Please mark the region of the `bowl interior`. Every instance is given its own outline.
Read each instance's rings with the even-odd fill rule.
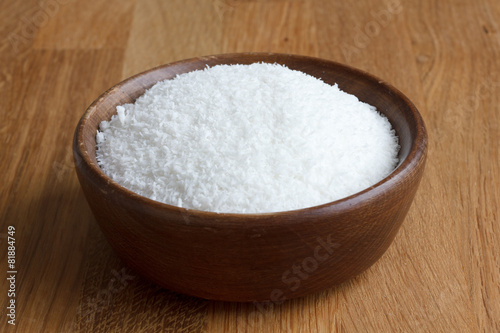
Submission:
[[[101,121],[110,119],[116,112],[116,106],[126,103],[132,103],[149,88],[159,81],[174,78],[176,75],[221,64],[249,64],[257,62],[262,62],[283,64],[292,69],[301,71],[321,79],[325,82],[332,85],[337,83],[340,89],[356,96],[362,101],[374,106],[387,117],[398,135],[401,148],[399,152],[399,163],[394,172],[385,179],[392,177],[396,170],[400,169],[411,153],[416,151],[415,143],[417,136],[421,135],[423,141],[425,136],[422,121],[415,107],[404,95],[394,88],[367,73],[333,62],[316,58],[282,54],[230,54],[189,59],[159,67],[137,75],[126,80],[110,89],[91,105],[83,117],[80,126],[83,145],[82,149],[83,157],[96,166],[98,165],[96,158],[96,132]]]

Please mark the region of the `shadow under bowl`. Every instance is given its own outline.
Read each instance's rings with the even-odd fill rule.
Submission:
[[[144,277],[170,290],[209,299],[229,301],[278,301],[302,296],[320,291],[358,275],[378,260],[391,244],[409,209],[423,173],[426,156],[427,137],[423,121],[414,105],[398,90],[369,74],[341,64],[321,59],[287,54],[243,53],[209,56],[185,60],[162,66],[134,76],[109,89],[88,108],[76,128],[73,147],[76,170],[82,189],[94,215],[109,243],[124,262]],[[180,208],[151,200],[130,191],[116,183],[103,173],[96,160],[96,132],[101,121],[110,119],[116,112],[116,106],[134,101],[157,82],[191,71],[221,64],[250,64],[255,62],[278,63],[314,76],[329,84],[337,83],[341,90],[355,95],[362,101],[374,106],[387,117],[398,135],[401,148],[399,153],[400,163],[390,175],[370,188],[340,200],[309,208],[275,213],[251,214],[220,214]]]

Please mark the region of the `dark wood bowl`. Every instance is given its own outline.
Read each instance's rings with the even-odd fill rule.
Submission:
[[[231,301],[279,301],[321,291],[363,272],[382,256],[393,240],[407,213],[418,187],[425,166],[427,139],[424,124],[415,106],[398,90],[367,73],[330,61],[297,55],[260,53],[246,53],[209,56],[181,61],[159,67],[129,78],[107,91],[88,108],[77,126],[74,138],[74,157],[77,174],[87,200],[106,238],[122,260],[138,273],[164,287],[174,291],[209,299]],[[157,202],[133,193],[113,181],[102,172],[96,161],[96,132],[101,121],[111,119],[117,105],[132,102],[158,81],[172,78],[179,74],[220,64],[249,64],[255,62],[279,63],[317,77],[330,84],[337,83],[341,89],[374,106],[387,117],[397,132],[401,145],[399,165],[389,176],[366,190],[337,201],[309,208],[275,213],[255,214],[221,214],[185,209]]]

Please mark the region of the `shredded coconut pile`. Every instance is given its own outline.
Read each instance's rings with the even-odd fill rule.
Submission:
[[[322,204],[345,197],[370,187],[391,173],[397,163],[398,140],[388,120],[377,112],[375,108],[340,90],[337,85],[331,86],[307,74],[276,64],[255,63],[250,65],[221,65],[180,75],[173,79],[160,82],[148,90],[132,104],[117,106],[117,114],[109,121],[103,121],[97,134],[97,160],[103,171],[112,179],[126,188],[148,198],[179,207],[223,213],[262,213],[298,209]]]

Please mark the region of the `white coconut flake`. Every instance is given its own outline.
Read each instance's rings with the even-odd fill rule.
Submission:
[[[260,213],[293,210],[322,204],[346,197],[372,186],[390,174],[398,162],[398,140],[388,120],[373,107],[340,90],[337,85],[331,86],[314,77],[278,64],[255,63],[250,65],[221,65],[180,75],[173,79],[160,82],[148,90],[132,104],[117,106],[117,113],[109,122],[103,121],[96,135],[98,164],[108,176],[129,190],[154,200],[185,208],[224,213]]]

